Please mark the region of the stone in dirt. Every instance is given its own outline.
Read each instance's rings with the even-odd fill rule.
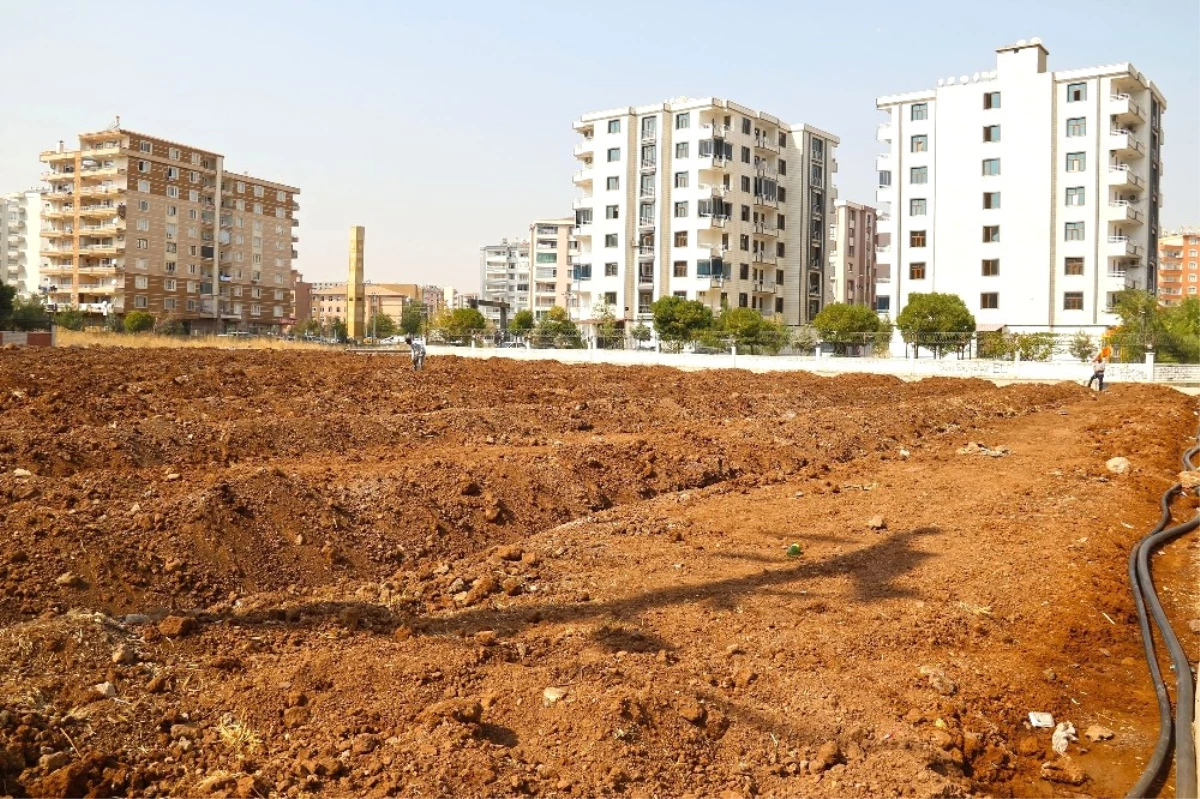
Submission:
[[[1083,784],[1088,778],[1086,773],[1068,757],[1061,757],[1054,761],[1043,763],[1040,774],[1041,778],[1051,782],[1076,786]]]
[[[1117,456],[1106,461],[1106,468],[1111,472],[1118,474],[1123,474],[1128,473],[1131,467],[1130,461],[1126,458]]]
[[[21,468],[17,468],[13,470],[13,475],[20,478],[23,477],[29,477],[33,474],[28,470]]]
[[[1078,737],[1075,729],[1072,723],[1068,721],[1058,723],[1052,735],[1052,747],[1059,755],[1064,754],[1067,750],[1069,743],[1078,741]]]
[[[497,557],[502,560],[507,561],[520,561],[524,553],[523,549],[517,545],[509,545],[500,548],[497,552]]]
[[[422,721],[437,723],[446,720],[451,720],[463,724],[478,724],[482,716],[483,709],[481,703],[474,699],[449,699],[429,705],[420,715]]]
[[[102,697],[111,699],[117,696],[117,687],[111,682],[103,682],[93,686],[96,693]]]
[[[823,772],[838,764],[842,759],[842,754],[839,745],[834,741],[827,741],[819,747],[816,757],[809,764],[809,769],[811,773],[818,774]]]
[[[553,705],[566,697],[569,691],[565,688],[551,686],[544,689],[543,694],[543,704],[548,707]]]
[[[196,621],[192,617],[184,616],[177,616],[173,615],[165,618],[158,624],[158,629],[161,634],[167,637],[184,637],[196,629]]]
[[[58,769],[64,766],[69,762],[70,758],[68,753],[64,751],[58,751],[50,754],[42,755],[38,762],[39,767],[46,772],[50,772]]]
[[[1110,740],[1114,737],[1115,733],[1109,728],[1099,725],[1092,725],[1087,728],[1084,734],[1087,739],[1093,742]]]
[[[1200,470],[1190,470],[1179,473],[1178,480],[1184,490],[1191,489],[1200,488]]]
[[[299,727],[307,723],[311,716],[311,712],[307,706],[293,706],[286,709],[283,714],[283,722],[286,727],[291,728]]]
[[[111,658],[113,663],[119,665],[128,665],[136,662],[137,658],[136,653],[132,647],[126,644],[122,644],[115,649]]]
[[[867,520],[867,528],[874,530],[882,530],[887,529],[887,524],[885,518],[881,515],[876,515]]]
[[[920,669],[920,673],[926,677],[930,686],[940,694],[944,696],[953,696],[958,690],[957,686],[953,681],[946,677],[945,673],[939,669],[923,665]]]
[[[54,580],[56,584],[63,587],[76,588],[83,587],[85,583],[82,577],[72,572],[68,571],[61,574]]]
[[[1188,621],[1188,625],[1190,630],[1195,633],[1200,633],[1200,619],[1193,619]]]
[[[694,699],[687,698],[682,700],[677,707],[677,711],[682,718],[690,723],[697,725],[702,725],[707,715],[707,712],[704,706]]]

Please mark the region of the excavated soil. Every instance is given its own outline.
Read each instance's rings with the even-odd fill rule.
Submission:
[[[1127,551],[1152,524],[1197,421],[1193,399],[1162,388],[1117,385],[1101,395],[1072,384],[997,387],[984,381],[708,372],[434,358],[419,376],[401,358],[320,353],[73,349],[0,352],[0,796],[381,796],[1067,796],[1124,794],[1153,746],[1157,722],[1126,579]],[[1194,542],[1183,542],[1161,560],[1160,577],[1188,646],[1195,648]],[[1026,718],[1034,709],[1073,723],[1082,737],[1060,758]],[[1081,735],[1092,724],[1110,728],[1113,738],[1092,743]],[[1133,465],[1127,474],[1109,473],[1104,463],[1119,454]]]

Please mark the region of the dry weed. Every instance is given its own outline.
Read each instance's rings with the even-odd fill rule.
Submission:
[[[56,346],[148,348],[201,348],[329,351],[330,347],[313,342],[295,341],[255,337],[247,338],[204,336],[165,336],[145,333],[139,334],[120,334],[96,331],[75,331],[58,328]]]

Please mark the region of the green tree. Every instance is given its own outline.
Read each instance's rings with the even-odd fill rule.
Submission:
[[[535,320],[533,312],[527,309],[523,309],[515,313],[508,322],[508,332],[515,336],[523,336],[535,328]]]
[[[470,336],[486,329],[487,325],[486,320],[481,312],[473,308],[459,308],[451,311],[447,311],[440,315],[435,326],[444,336],[454,339],[465,340]]]
[[[420,334],[425,321],[424,309],[422,304],[414,302],[406,302],[401,313],[400,326],[401,333],[411,336]]]
[[[171,336],[176,335],[180,336],[185,335],[187,331],[183,322],[177,318],[169,317],[158,322],[154,331],[161,335],[166,335]]]
[[[921,347],[932,349],[937,356],[947,349],[961,349],[966,345],[976,328],[975,319],[958,295],[942,293],[914,293],[909,296],[909,302],[897,317],[897,325],[905,342],[914,346],[914,354],[918,356]]]
[[[578,328],[570,318],[567,310],[559,306],[551,307],[538,323],[534,332],[539,346],[561,348],[581,348],[583,344]]]
[[[602,349],[620,349],[623,344],[622,332],[618,324],[614,313],[608,303],[603,303],[597,316],[596,335],[597,348]]]
[[[848,345],[873,343],[873,337],[879,330],[881,323],[877,312],[867,306],[844,303],[830,303],[814,318],[812,323],[825,342],[833,344],[836,352],[843,353]]]
[[[652,332],[650,328],[643,323],[639,323],[632,328],[630,332],[631,337],[640,342],[644,342],[650,340]]]
[[[1162,334],[1158,349],[1158,356],[1163,362],[1192,363],[1200,363],[1200,298],[1189,297],[1177,305],[1159,308],[1159,315],[1161,320]]]
[[[153,316],[146,312],[142,311],[132,311],[124,317],[124,327],[126,332],[131,333],[139,333],[149,331],[154,327],[155,320]]]
[[[69,308],[55,314],[54,317],[55,324],[66,329],[78,331],[83,329],[85,318],[84,314],[79,310],[75,308]]]
[[[345,343],[348,338],[348,326],[340,317],[334,316],[329,323],[329,337],[340,343]]]
[[[386,338],[392,336],[397,332],[398,328],[393,318],[385,313],[377,312],[367,322],[366,329],[374,338]]]
[[[672,349],[679,349],[683,343],[697,338],[701,332],[713,328],[713,315],[711,309],[698,301],[672,296],[665,296],[654,302],[651,307],[654,328],[659,338]]]
[[[295,335],[302,337],[311,336],[320,336],[321,332],[321,325],[317,320],[310,317],[299,322],[295,327],[294,331]]]
[[[4,327],[12,312],[16,295],[16,287],[0,283],[0,327]]]
[[[809,354],[815,351],[818,343],[817,335],[811,327],[801,327],[796,332],[794,338],[794,345],[797,350],[805,354]]]
[[[1143,361],[1148,350],[1154,347],[1162,332],[1162,322],[1156,297],[1147,291],[1127,289],[1116,294],[1113,310],[1120,319],[1120,324],[1111,337],[1109,342],[1114,348],[1115,357],[1122,362],[1138,362]]]
[[[1092,336],[1083,330],[1078,330],[1070,339],[1068,345],[1068,350],[1071,355],[1082,362],[1089,361],[1094,357],[1098,350],[1095,342]]]
[[[790,336],[786,327],[781,322],[766,318],[756,309],[739,307],[722,311],[715,324],[715,330],[722,335],[741,352],[756,354],[760,352],[777,353],[786,345]]]

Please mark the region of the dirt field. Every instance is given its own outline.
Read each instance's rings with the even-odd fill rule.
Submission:
[[[460,796],[1064,796],[1124,794],[1154,744],[1154,706],[1125,577],[1128,549],[1157,519],[1157,504],[1197,423],[1194,400],[1167,389],[1118,385],[1102,396],[1075,385],[997,387],[981,381],[705,372],[436,358],[416,377],[403,358],[325,353],[62,349],[0,352],[0,731],[0,795]],[[1194,649],[1194,536],[1158,561],[1169,608]],[[1026,715],[1036,709],[1073,722],[1081,737],[1061,760]],[[1082,736],[1091,724],[1112,729],[1113,739],[1094,743]],[[1128,457],[1130,474],[1109,474],[1106,459]]]

